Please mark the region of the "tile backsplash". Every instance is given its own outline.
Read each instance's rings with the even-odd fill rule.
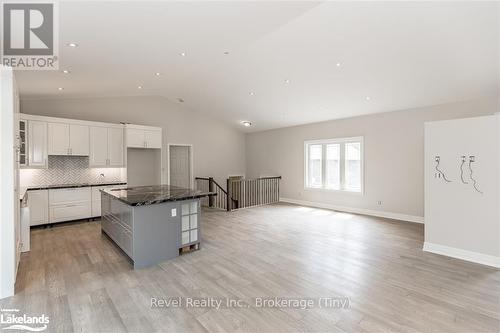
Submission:
[[[39,185],[68,184],[79,183],[91,183],[104,182],[125,181],[126,177],[126,168],[89,168],[89,158],[80,156],[48,156],[48,169],[20,169],[20,186],[25,187]]]

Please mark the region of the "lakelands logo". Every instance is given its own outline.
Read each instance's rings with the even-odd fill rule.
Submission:
[[[58,10],[56,2],[46,2],[2,2],[2,42],[1,63],[5,66],[9,66],[15,69],[22,70],[58,70]]]
[[[19,314],[19,309],[2,309],[0,312],[0,328],[3,330],[20,330],[36,332],[40,332],[46,330],[50,321],[49,317],[44,314],[37,316],[29,316],[25,314]]]

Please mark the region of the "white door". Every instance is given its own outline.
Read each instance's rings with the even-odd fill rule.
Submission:
[[[105,127],[90,127],[90,152],[89,165],[93,167],[100,167],[107,166],[108,156],[108,129]]]
[[[170,185],[186,188],[191,188],[191,169],[190,146],[179,146],[171,145],[169,149],[169,153],[170,157],[169,164]]]
[[[78,125],[70,124],[70,154],[72,155],[85,156],[89,156],[89,127],[84,125]]]
[[[48,190],[39,190],[35,191],[28,191],[28,202],[30,221],[30,225],[34,225],[47,224],[48,222],[48,209],[49,205],[48,200]]]
[[[161,131],[148,130],[144,130],[144,139],[146,143],[146,147],[144,148],[153,148],[160,149],[162,146],[162,142]]]
[[[145,141],[144,130],[129,128],[126,129],[127,141],[127,147],[136,148],[145,148]]]
[[[35,121],[30,120],[28,123],[28,141],[29,148],[28,150],[29,154],[28,165],[35,167],[47,167],[47,122]]]
[[[119,166],[123,166],[124,149],[123,134],[123,129],[119,128],[108,128],[108,158],[109,166],[113,166],[117,167]]]
[[[68,155],[70,146],[70,128],[69,124],[59,123],[48,123],[48,155]]]

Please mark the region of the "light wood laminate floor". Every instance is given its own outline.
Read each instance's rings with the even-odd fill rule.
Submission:
[[[0,301],[2,308],[18,308],[23,313],[38,315],[44,313],[50,317],[49,332],[154,332],[449,332],[500,332],[500,270],[422,252],[423,232],[422,225],[283,204],[277,204],[232,212],[203,211],[203,249],[150,268],[134,271],[124,256],[109,239],[101,235],[99,222],[82,222],[65,224],[48,229],[32,229],[32,251],[22,255],[16,286],[17,296]],[[320,297],[341,297],[349,297],[348,309],[322,308],[314,307],[306,310],[287,308],[255,308],[255,297],[289,297],[316,300]],[[175,296],[186,297],[244,300],[250,307],[198,308],[151,308],[151,297],[166,298]]]

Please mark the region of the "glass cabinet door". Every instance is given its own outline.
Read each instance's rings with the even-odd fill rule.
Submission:
[[[19,125],[19,160],[20,166],[26,166],[28,165],[27,154],[27,122],[24,120],[20,120]]]

